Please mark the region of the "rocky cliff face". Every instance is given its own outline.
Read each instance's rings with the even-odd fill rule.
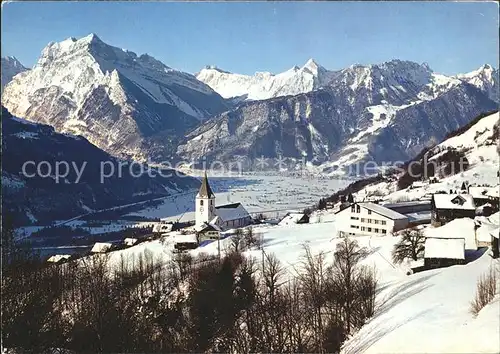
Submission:
[[[31,222],[40,222],[66,219],[93,210],[97,210],[173,194],[199,187],[199,180],[165,170],[160,174],[141,173],[140,165],[130,166],[94,146],[81,136],[56,133],[52,127],[12,117],[8,111],[2,109],[2,202],[3,212],[12,214],[16,223],[25,225]],[[68,174],[63,176],[66,172],[66,167],[59,163],[59,173],[56,173],[57,162],[65,162],[69,165]],[[121,173],[118,172],[120,162],[122,162]],[[112,174],[111,165],[116,170]],[[101,181],[101,172],[105,173]],[[23,166],[28,161],[34,162]]]
[[[78,40],[71,38],[58,43],[50,43],[43,51],[34,68],[17,76],[5,88],[2,98],[3,105],[15,115],[31,120],[52,125],[58,131],[82,134],[94,144],[114,155],[143,159],[149,156],[158,159],[170,157],[173,143],[177,137],[211,115],[220,113],[228,108],[222,97],[192,75],[172,69],[147,54],[139,56],[132,52],[107,45],[93,34]]]
[[[481,112],[489,111],[497,108],[497,103],[490,98],[489,91],[468,81],[435,73],[425,64],[395,60],[384,64],[366,66],[354,65],[335,74],[323,89],[303,94],[244,103],[234,110],[216,116],[188,134],[184,143],[179,146],[178,154],[186,160],[195,162],[201,160],[242,161],[250,167],[255,167],[256,158],[261,157],[272,159],[280,156],[297,160],[303,159],[322,166],[326,170],[349,167],[354,164],[373,160],[377,162],[401,160],[406,160],[420,151],[423,146],[439,141],[448,133],[467,123]]]

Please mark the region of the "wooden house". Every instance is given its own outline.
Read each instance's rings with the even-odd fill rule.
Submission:
[[[454,219],[467,217],[473,219],[475,216],[476,207],[472,196],[467,194],[433,194],[431,201],[431,221],[432,225],[437,226],[443,225]]]

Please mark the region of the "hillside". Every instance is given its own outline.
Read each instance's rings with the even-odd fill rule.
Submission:
[[[120,167],[120,161],[88,142],[84,137],[67,134],[59,134],[50,126],[34,123],[11,116],[7,110],[2,109],[2,201],[3,213],[12,215],[15,224],[25,225],[31,223],[67,219],[87,212],[169,195],[196,188],[199,184],[198,180],[172,171],[164,170],[162,175],[148,175],[146,168],[141,174],[141,165],[124,164]],[[59,176],[57,172],[57,163],[59,163]],[[61,163],[66,162],[68,169]]]
[[[398,171],[374,178],[359,181],[334,195],[331,199],[337,202],[339,194],[346,194],[350,189],[358,201],[368,197],[392,202],[418,199],[435,192],[442,191],[457,190],[461,188],[463,181],[471,184],[497,186],[500,182],[498,174],[500,161],[499,140],[499,133],[500,125],[498,112],[487,115],[480,115],[474,120],[474,124],[469,125],[449,134],[447,139],[436,145],[421,152],[415,160],[409,161]],[[428,183],[427,179],[420,188],[409,188],[413,181],[421,181],[427,172],[427,177],[437,176],[437,183]],[[415,173],[414,178],[408,178],[408,168],[412,165],[419,168],[413,168]],[[461,170],[458,163],[460,159],[467,162],[464,166],[466,170]],[[426,162],[429,166],[426,172],[419,166],[425,166]]]
[[[216,160],[224,162],[241,162],[248,168],[258,169],[257,158],[267,159],[266,168],[273,168],[277,157],[288,159],[287,168],[292,169],[303,160],[316,166],[317,171],[325,173],[346,173],[350,167],[363,165],[370,160],[379,163],[386,162],[405,161],[414,157],[425,147],[440,141],[449,133],[468,123],[480,113],[497,109],[497,102],[491,99],[491,89],[497,80],[498,70],[485,76],[478,72],[474,79],[464,80],[435,73],[427,65],[406,61],[394,60],[389,62],[365,66],[357,65],[335,72],[321,88],[293,96],[274,97],[268,99],[241,103],[235,108],[211,118],[189,133],[177,150],[178,155],[187,161]]]

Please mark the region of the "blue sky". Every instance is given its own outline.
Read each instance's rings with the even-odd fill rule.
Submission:
[[[14,2],[2,5],[2,55],[15,55],[26,67],[34,65],[43,47],[51,41],[59,41],[69,37],[83,37],[92,32],[109,44],[128,49],[139,54],[148,53],[172,67],[194,73],[206,65],[215,65],[228,71],[249,74],[259,71],[281,72],[295,65],[302,65],[311,57],[328,69],[339,69],[355,63],[366,64],[377,63],[396,58],[428,63],[437,72],[448,74],[471,71],[486,63],[498,67],[498,7],[497,3],[431,2],[301,2],[276,2],[240,3],[218,2],[207,3],[189,2],[180,3],[166,2]]]

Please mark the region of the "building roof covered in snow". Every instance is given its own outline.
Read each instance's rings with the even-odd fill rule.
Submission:
[[[390,209],[384,206],[378,204],[367,202],[363,202],[361,203],[356,203],[360,205],[360,206],[372,211],[378,214],[393,220],[402,219],[407,219],[407,216],[404,215]]]
[[[438,238],[428,237],[425,241],[425,258],[433,258],[456,259],[465,259],[465,240],[462,238]]]
[[[98,242],[96,243],[95,243],[91,250],[91,252],[96,253],[104,253],[108,251],[112,246],[112,244],[110,243],[102,243]]]
[[[491,233],[498,229],[498,225],[496,225],[488,223],[480,223],[480,225],[478,229],[477,227],[476,233],[476,237],[477,241],[482,242],[490,242],[491,240],[492,235]]]
[[[71,255],[53,255],[47,259],[47,262],[54,263],[59,263],[59,262],[67,260],[71,258]]]
[[[198,243],[198,238],[197,240],[196,234],[187,234],[183,235],[181,234],[177,234],[172,236],[172,240],[175,244],[182,243]]]
[[[208,223],[204,223],[200,225],[195,226],[195,231],[197,232],[212,231],[216,231],[221,232],[222,230],[217,224],[212,221],[213,222]],[[215,221],[215,218],[214,219]]]
[[[476,239],[475,232],[475,223],[473,219],[469,218],[459,218],[455,219],[444,225],[439,227],[429,227],[424,230],[425,236],[431,238],[452,238],[465,239],[465,245],[466,249],[475,250],[477,249]]]
[[[242,219],[250,216],[248,212],[241,203],[234,203],[218,206],[216,206],[216,213],[224,222],[233,220]]]
[[[434,194],[433,198],[436,209],[454,209],[471,210],[475,210],[475,204],[472,195],[468,194]]]
[[[476,199],[481,199],[479,198],[486,199],[495,197],[498,197],[498,192],[499,188],[498,186],[494,187],[485,187],[471,186],[468,191],[470,195],[471,195]]]
[[[206,172],[205,172],[197,197],[205,197],[210,198],[214,196],[214,195],[209,184]]]
[[[308,222],[305,220],[309,218],[308,217],[305,213],[289,212],[278,224],[278,225],[283,226],[289,225],[293,225],[297,224],[301,222]]]
[[[125,238],[124,240],[124,244],[130,246],[135,245],[133,244],[137,243],[138,239],[134,238]]]

